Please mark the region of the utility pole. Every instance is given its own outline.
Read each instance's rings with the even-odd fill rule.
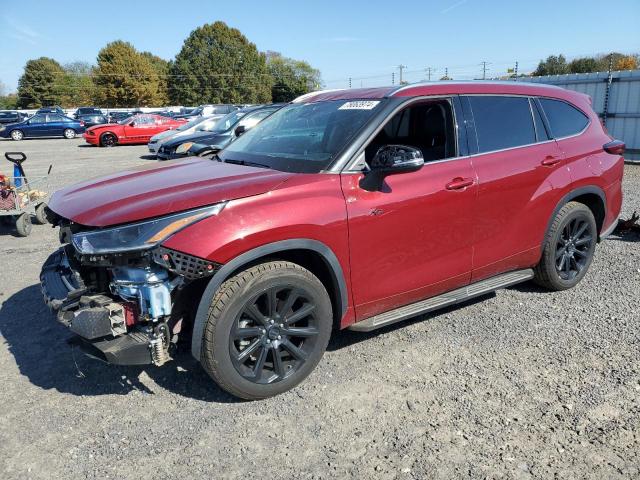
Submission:
[[[395,85],[395,72],[392,72],[392,85]]]
[[[398,66],[399,72],[399,84],[402,85],[403,83],[403,69],[408,67],[404,66],[406,65],[401,64]]]
[[[518,61],[515,62],[514,75],[517,80],[518,74]]]
[[[447,81],[449,79],[448,74],[448,67],[445,67],[445,73],[444,77]]]
[[[486,78],[487,65],[491,63],[484,61],[481,62],[482,68],[482,80],[485,80]]]
[[[348,80],[349,82],[349,88],[352,88],[352,79],[350,76]]]
[[[610,94],[612,82],[613,76],[612,78],[613,62],[613,54],[609,54],[609,61],[607,81],[605,92],[605,96],[604,101],[602,117],[603,121],[603,124],[606,128],[608,113]]]
[[[437,70],[431,67],[427,67],[425,70],[427,74],[427,80],[430,81],[431,81],[431,74]]]

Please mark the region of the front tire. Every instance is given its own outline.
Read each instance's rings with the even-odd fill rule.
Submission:
[[[261,399],[282,393],[296,386],[309,375],[321,359],[329,340],[332,327],[332,310],[330,298],[322,283],[311,272],[296,264],[284,261],[273,261],[260,264],[241,272],[225,281],[211,301],[203,338],[202,363],[204,368],[220,387],[235,396],[249,400]]]
[[[24,136],[23,132],[20,130],[14,130],[12,131],[11,132],[11,138],[15,141],[19,141],[23,140]]]
[[[32,230],[31,216],[27,213],[22,213],[16,220],[16,228],[17,234],[21,237],[25,237],[29,236]]]
[[[105,133],[101,135],[100,140],[100,145],[104,147],[112,147],[116,145],[117,143],[117,139],[115,135],[111,133]]]
[[[575,202],[569,202],[559,210],[553,222],[546,238],[540,263],[534,269],[536,282],[543,287],[556,291],[565,290],[573,287],[583,279],[593,259],[597,238],[597,226],[593,213],[586,205]]]
[[[71,139],[75,138],[76,134],[75,130],[71,129],[65,129],[63,133],[63,136],[67,139]]]

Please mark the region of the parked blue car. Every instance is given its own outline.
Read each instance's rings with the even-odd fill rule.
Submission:
[[[85,129],[84,123],[59,114],[51,113],[41,114],[37,114],[21,122],[0,126],[0,137],[5,138],[10,138],[17,141],[27,137],[55,137],[60,136],[68,139],[72,139],[77,135],[84,133]]]

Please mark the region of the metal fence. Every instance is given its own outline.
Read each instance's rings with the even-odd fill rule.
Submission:
[[[612,136],[625,142],[627,149],[624,158],[636,161],[640,160],[640,69],[630,71],[621,71],[558,75],[534,77],[519,77],[518,81],[550,84],[591,95],[594,109],[604,121],[607,129]]]

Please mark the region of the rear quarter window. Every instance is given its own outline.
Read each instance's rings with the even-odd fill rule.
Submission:
[[[589,121],[588,117],[581,111],[567,103],[562,101],[544,98],[540,98],[539,100],[547,118],[553,137],[558,138],[566,137],[580,133],[588,125]]]
[[[478,143],[479,153],[487,152],[532,144],[536,142],[536,135],[528,97],[523,97],[490,96],[468,96],[473,114]]]

